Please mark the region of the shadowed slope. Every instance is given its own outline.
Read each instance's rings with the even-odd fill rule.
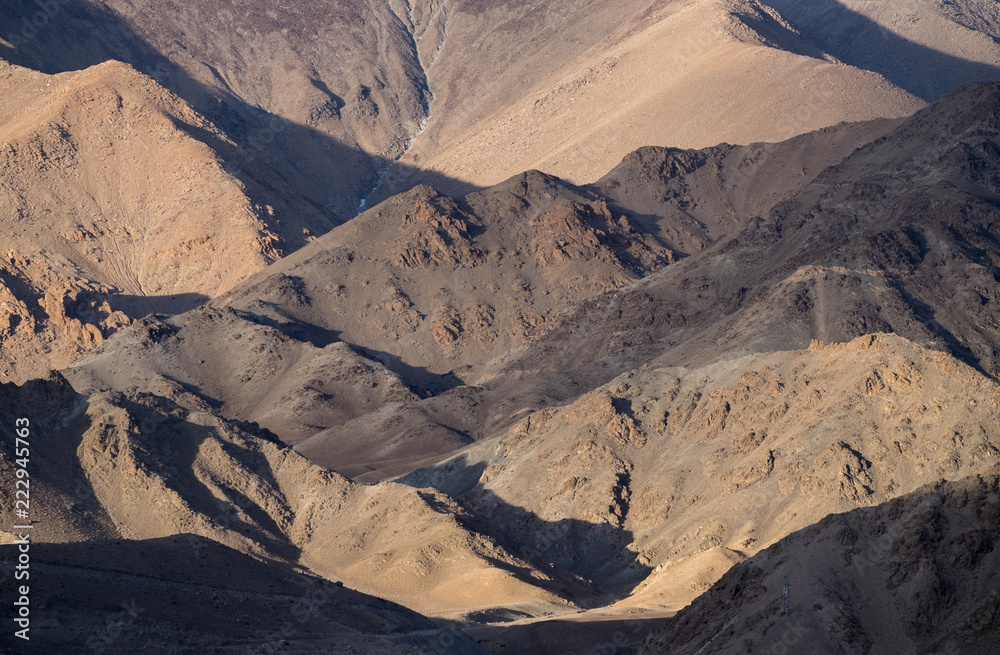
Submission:
[[[733,568],[719,583],[648,638],[641,654],[650,655],[665,653],[684,655],[710,651],[722,655],[748,652],[777,652],[801,647],[818,654],[852,651],[894,653],[994,653],[1000,605],[1000,577],[995,544],[1000,536],[1000,481],[997,469],[961,480],[934,484],[882,505],[833,516],[784,539],[751,560]],[[791,586],[790,615],[781,615],[783,576],[787,575]]]
[[[813,339],[844,341],[873,331],[895,331],[912,340],[948,350],[992,376],[998,375],[995,288],[1000,255],[996,238],[997,200],[1000,189],[1000,87],[986,83],[963,88],[905,122],[892,133],[864,147],[819,176],[797,194],[707,250],[651,276],[630,288],[588,303],[578,313],[534,345],[523,361],[491,372],[527,370],[552,372],[553,388],[567,388],[566,377],[588,386],[650,361],[674,364],[711,361],[723,355],[804,347]]]
[[[579,188],[535,171],[519,175],[491,189],[452,199],[424,186],[383,203],[275,265],[204,309],[169,321],[171,336],[146,347],[142,327],[67,372],[79,388],[90,390],[137,386],[165,396],[178,386],[195,389],[227,415],[260,422],[290,444],[317,436],[302,452],[352,477],[376,468],[395,473],[488,434],[500,406],[479,402],[477,388],[455,389],[476,379],[476,369],[511,349],[531,342],[564,319],[564,311],[602,292],[628,284],[682,255],[701,250],[770,205],[802,188],[822,170],[895,126],[891,121],[839,126],[780,144],[725,146],[698,151],[650,148],[639,151],[594,185]]]
[[[774,8],[799,29],[805,38],[845,63],[879,73],[894,84],[927,101],[936,100],[964,84],[1000,80],[1000,18],[995,3],[981,0],[955,0],[944,3],[928,0],[911,0],[901,3],[854,0],[819,0],[806,3],[789,0],[764,0],[764,4]]]
[[[629,594],[616,608],[681,609],[735,564],[830,513],[883,503],[940,478],[956,479],[990,469],[1000,458],[998,385],[947,355],[920,348],[896,335],[876,335],[828,346],[816,343],[809,350],[758,354],[703,366],[632,371],[562,407],[527,414],[501,436],[467,447],[455,458],[398,479],[416,487],[432,486],[452,496],[478,520],[477,527],[508,544],[520,544],[523,557],[543,558],[587,576],[609,593]],[[619,541],[595,531],[571,531],[556,518],[573,518],[622,530]],[[539,520],[524,521],[522,510]]]
[[[80,654],[98,652],[120,654],[140,652],[224,654],[239,651],[279,652],[300,655],[311,653],[376,652],[397,655],[418,655],[429,652],[445,655],[480,655],[484,651],[458,631],[446,629],[405,608],[310,575],[285,564],[261,561],[196,535],[182,534],[145,540],[121,540],[66,544],[33,544],[31,598],[43,606],[44,618],[34,619],[30,642],[15,645],[6,633],[3,638],[21,653]],[[1,545],[0,560],[11,569],[18,558],[16,546]]]

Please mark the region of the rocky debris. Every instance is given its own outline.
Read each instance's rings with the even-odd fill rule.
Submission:
[[[480,341],[487,343],[496,338],[496,331],[492,329],[496,320],[495,311],[491,306],[483,304],[476,304],[461,312],[450,306],[445,306],[439,309],[432,317],[432,333],[436,341],[442,345],[456,345],[464,336],[471,336]]]
[[[346,340],[372,350],[385,350],[415,366],[425,366],[440,374],[489,359],[506,348],[519,346],[542,333],[548,321],[569,303],[617,289],[676,260],[672,250],[661,242],[656,227],[631,221],[626,210],[613,210],[608,203],[543,174],[529,171],[496,187],[459,198],[446,197],[428,186],[418,186],[377,206],[319,240],[272,277],[287,276],[302,280],[315,306],[308,309],[281,304],[286,315],[304,323],[340,332]],[[264,290],[276,283],[262,276],[219,300],[237,307],[253,307]]]
[[[403,269],[445,267],[453,270],[459,267],[472,267],[484,261],[486,255],[475,247],[470,238],[468,220],[458,209],[453,200],[440,196],[430,187],[418,187],[413,193],[423,196],[416,199],[412,208],[403,214],[397,248],[398,252],[392,263]]]
[[[89,280],[64,275],[55,271],[44,257],[27,257],[16,251],[9,251],[0,263],[0,347],[6,356],[0,364],[0,373],[9,380],[37,374],[51,365],[64,366],[131,323],[131,318],[110,306],[118,290]]]
[[[453,580],[466,576],[491,585],[497,602],[526,599],[561,607],[571,579],[538,572],[488,535],[470,529],[466,511],[433,489],[416,490],[400,484],[360,485],[307,461],[256,424],[220,419],[203,410],[188,408],[167,397],[133,390],[82,397],[75,394],[63,378],[57,377],[19,387],[3,385],[0,408],[12,423],[14,415],[42,416],[36,426],[39,438],[44,436],[32,482],[49,501],[34,537],[38,542],[87,540],[86,532],[102,532],[115,539],[154,540],[182,536],[189,542],[218,543],[261,559],[309,566],[336,580],[347,580],[370,593],[413,600],[418,594],[426,600],[416,603],[425,611],[468,607],[472,597],[454,593]],[[0,464],[12,476],[13,459],[3,455]],[[10,532],[9,520],[0,530]]]
[[[531,218],[531,250],[535,253],[536,263],[542,269],[575,260],[601,261],[636,273],[641,276],[674,261],[673,253],[667,248],[657,245],[654,240],[638,232],[623,215],[615,219],[604,200],[585,205],[573,202],[557,206]],[[626,278],[620,281],[619,286],[630,281]]]
[[[693,368],[649,369],[628,373],[562,407],[532,412],[512,425],[503,436],[469,446],[448,463],[414,472],[401,480],[415,486],[433,486],[453,496],[503,543],[531,541],[553,540],[552,525],[522,520],[521,511],[555,524],[572,521],[573,540],[561,538],[541,555],[556,565],[586,576],[603,588],[644,586],[634,592],[646,602],[681,607],[710,586],[728,568],[713,563],[722,548],[742,559],[829,514],[882,504],[942,477],[953,479],[986,470],[1000,459],[996,384],[948,355],[924,349],[894,335],[869,335],[845,344],[814,344],[810,350],[755,355]],[[873,392],[864,382],[876,370],[883,385]],[[668,584],[671,575],[691,581],[684,589]],[[479,470],[480,478],[472,482],[466,472]]]
[[[949,482],[934,483],[880,505],[831,516],[785,538],[743,564],[736,565],[705,594],[647,638],[642,654],[704,652],[707,646],[715,653],[770,652],[807,643],[812,653],[869,652],[989,652],[997,637],[996,618],[1000,610],[996,542],[1000,537],[1000,470],[994,466],[981,474]],[[791,583],[790,615],[781,613],[782,579],[787,575]]]

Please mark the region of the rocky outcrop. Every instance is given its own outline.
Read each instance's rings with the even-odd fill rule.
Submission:
[[[8,379],[17,379],[41,373],[51,366],[64,366],[132,322],[126,314],[111,307],[114,290],[106,285],[56,272],[44,257],[29,258],[15,251],[9,251],[0,263],[0,352],[5,353],[0,363],[0,375]]]
[[[727,573],[716,585],[647,638],[642,654],[706,652],[707,647],[712,653],[780,652],[805,646],[813,653],[875,652],[898,653],[927,652],[940,653],[989,652],[995,643],[1000,599],[996,544],[1000,536],[1000,471],[995,467],[976,476],[928,485],[882,505],[827,517],[815,525],[790,535]],[[789,613],[782,611],[784,580],[789,581]]]

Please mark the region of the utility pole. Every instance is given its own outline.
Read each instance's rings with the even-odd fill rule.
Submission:
[[[787,574],[784,575],[783,594],[781,616],[790,616],[790,588],[788,576]]]

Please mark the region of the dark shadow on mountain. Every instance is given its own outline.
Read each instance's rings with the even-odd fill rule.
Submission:
[[[474,490],[478,485],[481,477],[487,466],[485,462],[469,463],[467,456],[462,456],[416,470],[395,481],[417,488],[433,488],[453,498],[458,498]]]
[[[113,311],[121,311],[134,320],[153,314],[175,315],[189,311],[207,302],[210,298],[205,295],[197,293],[183,293],[158,296],[143,296],[123,294],[113,294],[106,297]]]
[[[495,652],[514,653],[522,655],[635,655],[651,630],[661,627],[665,621],[661,618],[641,618],[643,614],[638,614],[637,618],[608,620],[551,620],[517,624],[506,624],[501,620],[504,607],[496,610],[466,615],[467,622],[462,629],[468,635]]]
[[[191,513],[202,515],[220,528],[230,530],[264,546],[272,553],[294,561],[301,551],[290,542],[270,516],[234,486],[218,485],[225,498],[221,500],[195,473],[195,464],[202,450],[202,443],[214,437],[212,428],[185,421],[187,411],[177,403],[165,397],[142,394],[138,399],[141,403],[123,396],[116,401],[133,416],[140,428],[136,437],[146,447],[141,467],[164,482],[167,488],[175,490],[189,504]],[[222,441],[222,447],[236,462],[255,470],[256,475],[267,488],[280,488],[268,466],[255,466],[253,451],[239,449],[234,445]]]
[[[399,163],[391,163],[380,180],[378,184],[370,193],[366,200],[365,208],[371,208],[393,196],[404,192],[418,185],[429,185],[442,194],[457,200],[465,195],[486,189],[485,187],[447,176],[437,171],[423,169]]]
[[[915,297],[900,280],[892,280],[892,287],[913,311],[917,318],[927,327],[929,331],[942,339],[950,353],[954,356],[987,377],[992,377],[991,373],[984,369],[980,358],[967,346],[963,343],[949,330],[937,320],[934,308]]]
[[[42,305],[38,301],[33,302],[28,299],[36,299],[39,295],[29,282],[16,275],[13,275],[8,271],[0,269],[0,283],[8,289],[17,298],[22,300],[30,316],[39,324],[43,323],[48,317]],[[36,331],[40,331],[43,328],[40,325],[36,327]],[[17,326],[12,324],[12,328]]]
[[[17,419],[27,418],[29,422],[29,473],[37,480],[44,480],[51,490],[62,494],[67,501],[67,507],[77,528],[99,534],[108,529],[114,523],[96,498],[93,488],[79,461],[77,454],[83,435],[92,425],[90,417],[85,413],[86,398],[76,393],[62,375],[53,373],[48,378],[31,380],[18,387],[12,384],[0,385],[0,422],[10,427],[10,439],[5,439],[2,447],[9,461],[16,461],[16,456],[14,434]],[[8,525],[14,525],[12,505]],[[10,490],[14,493],[13,470],[11,476]],[[45,529],[44,521],[32,521]]]
[[[390,166],[400,178],[450,188],[463,183],[432,172],[424,173],[342,143],[322,131],[281,118],[234,95],[223,82],[218,88],[206,87],[160,53],[115,13],[82,0],[13,0],[0,6],[0,36],[15,45],[14,49],[0,44],[0,57],[12,63],[51,74],[79,70],[111,60],[121,61],[148,75],[203,114],[235,142],[236,146],[203,129],[186,124],[177,126],[218,151],[229,173],[244,183],[248,194],[263,210],[272,211],[275,225],[279,226],[285,255],[305,245],[311,236],[319,236],[356,215],[360,203],[375,187]],[[284,216],[294,216],[297,227],[305,224],[310,233],[280,227]],[[321,87],[341,107],[343,100]]]
[[[469,511],[456,519],[468,530],[488,535],[508,551],[532,565],[526,568],[498,559],[490,562],[526,583],[547,589],[586,607],[604,606],[623,598],[653,570],[638,563],[637,554],[626,548],[634,539],[632,531],[606,523],[593,523],[571,518],[549,521],[542,519],[529,510],[509,504],[491,491],[483,489],[479,481],[485,469],[485,462],[470,463],[465,455],[442,464],[420,469],[395,481],[420,489],[433,488],[449,496]],[[421,496],[434,511],[451,514],[451,510],[427,492],[421,492]],[[537,569],[550,577],[543,581],[533,572]]]
[[[390,371],[398,375],[413,392],[422,398],[433,396],[466,384],[453,373],[439,374],[430,372],[427,368],[410,365],[397,355],[352,344],[347,344],[349,348],[361,357],[380,363]],[[297,341],[304,342],[321,349],[340,341],[341,331],[326,328],[298,319],[282,309],[278,304],[261,300],[260,306],[266,313],[251,312],[234,308],[233,312],[241,319],[276,330]]]
[[[171,383],[175,384],[185,393],[190,394],[198,398],[204,402],[212,409],[218,411],[224,407],[224,403],[216,398],[204,392],[200,386],[178,379],[170,375],[162,374],[163,379]]]
[[[363,357],[380,363],[401,378],[413,392],[422,398],[426,398],[437,395],[466,384],[453,372],[442,374],[431,373],[426,367],[419,367],[410,365],[397,355],[356,345],[350,344],[351,349]]]
[[[360,652],[422,652],[437,655],[484,655],[484,651],[460,632],[432,621],[404,607],[313,576],[289,564],[255,558],[196,534],[184,533],[144,540],[100,540],[78,543],[38,543],[31,545],[31,641],[14,644],[13,627],[0,638],[3,653],[79,655],[95,653],[198,653],[213,655],[235,652],[328,652],[332,644]],[[19,553],[15,544],[0,546],[0,563],[5,571],[13,571]]]
[[[773,8],[800,30],[803,35],[822,49],[845,63],[881,74],[892,83],[927,101],[933,101],[961,86],[972,82],[1000,80],[1000,67],[967,60],[913,42],[894,33],[886,26],[850,9],[836,0],[812,0],[808,3],[797,0],[764,0],[765,4]],[[886,18],[892,17],[894,6],[890,3],[884,3]]]
[[[673,617],[663,620],[648,652],[703,653],[710,642],[715,652],[739,652],[737,645],[753,640],[756,652],[831,652],[858,649],[863,642],[871,653],[872,638],[882,637],[885,626],[871,620],[887,607],[897,606],[881,620],[900,621],[895,629],[909,637],[907,652],[922,653],[983,653],[995,651],[997,622],[986,620],[978,630],[967,629],[980,616],[996,616],[1000,603],[997,581],[1000,559],[994,545],[1000,533],[996,517],[1000,467],[984,465],[982,473],[954,481],[940,480],[881,504],[829,515],[809,526],[788,535],[726,572],[712,587]],[[831,616],[858,629],[831,634],[827,617]],[[782,609],[784,581],[791,583],[787,613]],[[810,644],[808,648],[795,648],[798,642]]]
[[[263,306],[272,310],[274,315],[250,312],[245,310],[232,309],[234,313],[240,318],[255,324],[265,326],[275,330],[297,341],[308,343],[316,348],[322,349],[333,343],[340,341],[340,331],[325,328],[287,316],[279,307],[270,303],[263,303]]]

